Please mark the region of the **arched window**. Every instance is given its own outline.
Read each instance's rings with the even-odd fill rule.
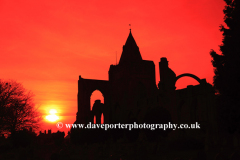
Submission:
[[[197,85],[200,83],[191,77],[183,77],[177,81],[175,85],[177,90],[180,89],[187,88],[188,85],[194,85],[192,86]]]
[[[101,119],[101,124],[104,124],[104,114],[102,112]]]
[[[93,123],[96,124],[96,116],[94,115]]]
[[[100,100],[102,104],[103,103],[104,105],[104,97],[102,93],[98,90],[96,90],[92,92],[90,99],[90,108],[91,106],[90,110],[92,111],[93,106],[96,100]],[[104,122],[104,116],[102,112],[101,119],[101,124],[105,123]],[[97,119],[96,121],[96,116],[94,116],[94,121],[93,119],[94,123],[96,123]]]
[[[102,93],[98,90],[96,90],[92,92],[90,99],[90,108],[91,106],[90,110],[92,110],[93,105],[95,101],[96,100],[100,100],[102,104],[103,102],[104,104],[104,97]]]

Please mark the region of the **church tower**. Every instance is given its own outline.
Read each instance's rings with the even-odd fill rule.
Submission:
[[[111,87],[112,91],[111,106],[112,119],[115,119],[115,121],[126,122],[130,119],[136,119],[140,122],[141,120],[140,115],[145,113],[147,107],[152,106],[155,101],[156,90],[157,90],[155,78],[155,64],[151,61],[143,60],[136,42],[134,38],[130,28],[130,31],[126,41],[123,47],[122,53],[118,65],[111,65],[109,71],[109,80]]]
[[[119,65],[127,65],[138,62],[142,61],[142,58],[140,53],[139,48],[136,43],[132,35],[131,30],[130,28],[130,32],[126,42],[124,46],[123,45],[123,49],[121,57],[119,63]]]

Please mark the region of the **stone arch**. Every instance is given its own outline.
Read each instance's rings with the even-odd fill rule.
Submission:
[[[97,116],[93,115],[93,123],[96,124],[96,117]]]
[[[97,89],[95,90],[91,93],[90,100],[90,110],[92,110],[93,105],[95,102],[95,100],[101,100],[101,104],[102,102],[104,105],[105,98],[103,94],[100,90]],[[92,95],[97,93],[95,92],[99,92],[98,95],[100,93],[103,98],[103,102],[102,99],[98,98],[94,98],[97,96],[95,95],[95,97],[93,97],[94,95]]]
[[[109,82],[104,80],[85,79],[80,76],[78,82],[78,105],[77,122],[80,123],[87,123],[93,120],[93,115],[91,111],[90,99],[92,94],[95,90],[99,90],[102,94],[104,98],[104,106],[107,106],[109,102]],[[104,119],[105,123],[108,123],[108,117],[109,117],[107,113],[108,113],[108,107],[103,107]]]
[[[104,124],[104,113],[102,113],[101,116],[101,124]]]
[[[187,73],[183,73],[185,74],[182,74],[176,77],[175,85],[177,81],[177,80],[183,77],[187,76],[192,78],[196,80],[200,83],[201,83],[201,79],[195,75],[193,74]]]

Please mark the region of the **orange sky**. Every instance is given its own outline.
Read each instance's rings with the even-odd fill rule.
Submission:
[[[131,23],[132,33],[140,49],[140,52],[144,60],[153,60],[156,68],[156,80],[159,81],[159,76],[158,63],[161,57],[167,57],[171,69],[178,75],[184,73],[191,73],[196,75],[201,78],[206,78],[208,83],[212,83],[213,73],[213,68],[211,64],[210,50],[213,49],[218,52],[222,37],[219,27],[223,22],[223,10],[225,3],[221,0],[204,0],[198,1],[188,0],[134,1],[122,0],[123,1],[97,0],[86,1],[78,0],[67,1],[61,0],[0,0],[0,52],[1,56],[0,69],[0,79],[12,79],[23,84],[25,88],[32,91],[35,95],[35,101],[41,112],[46,116],[51,108],[57,109],[59,115],[63,123],[74,123],[77,110],[77,82],[80,74],[83,78],[108,80],[108,74],[109,66],[116,63],[116,51],[119,59],[122,51],[122,47],[125,43],[129,33],[129,24]],[[185,87],[189,84],[198,84],[190,78],[182,78],[177,83],[177,87],[181,88]],[[55,123],[49,123],[42,121],[42,130],[51,128],[55,132],[57,129]]]

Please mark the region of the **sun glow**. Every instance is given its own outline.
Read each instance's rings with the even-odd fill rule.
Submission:
[[[50,115],[47,115],[46,118],[48,121],[53,122],[54,122],[60,118],[56,115],[57,111],[56,109],[50,109],[49,111]]]
[[[58,112],[54,109],[52,109],[49,111],[50,114],[54,114]]]

